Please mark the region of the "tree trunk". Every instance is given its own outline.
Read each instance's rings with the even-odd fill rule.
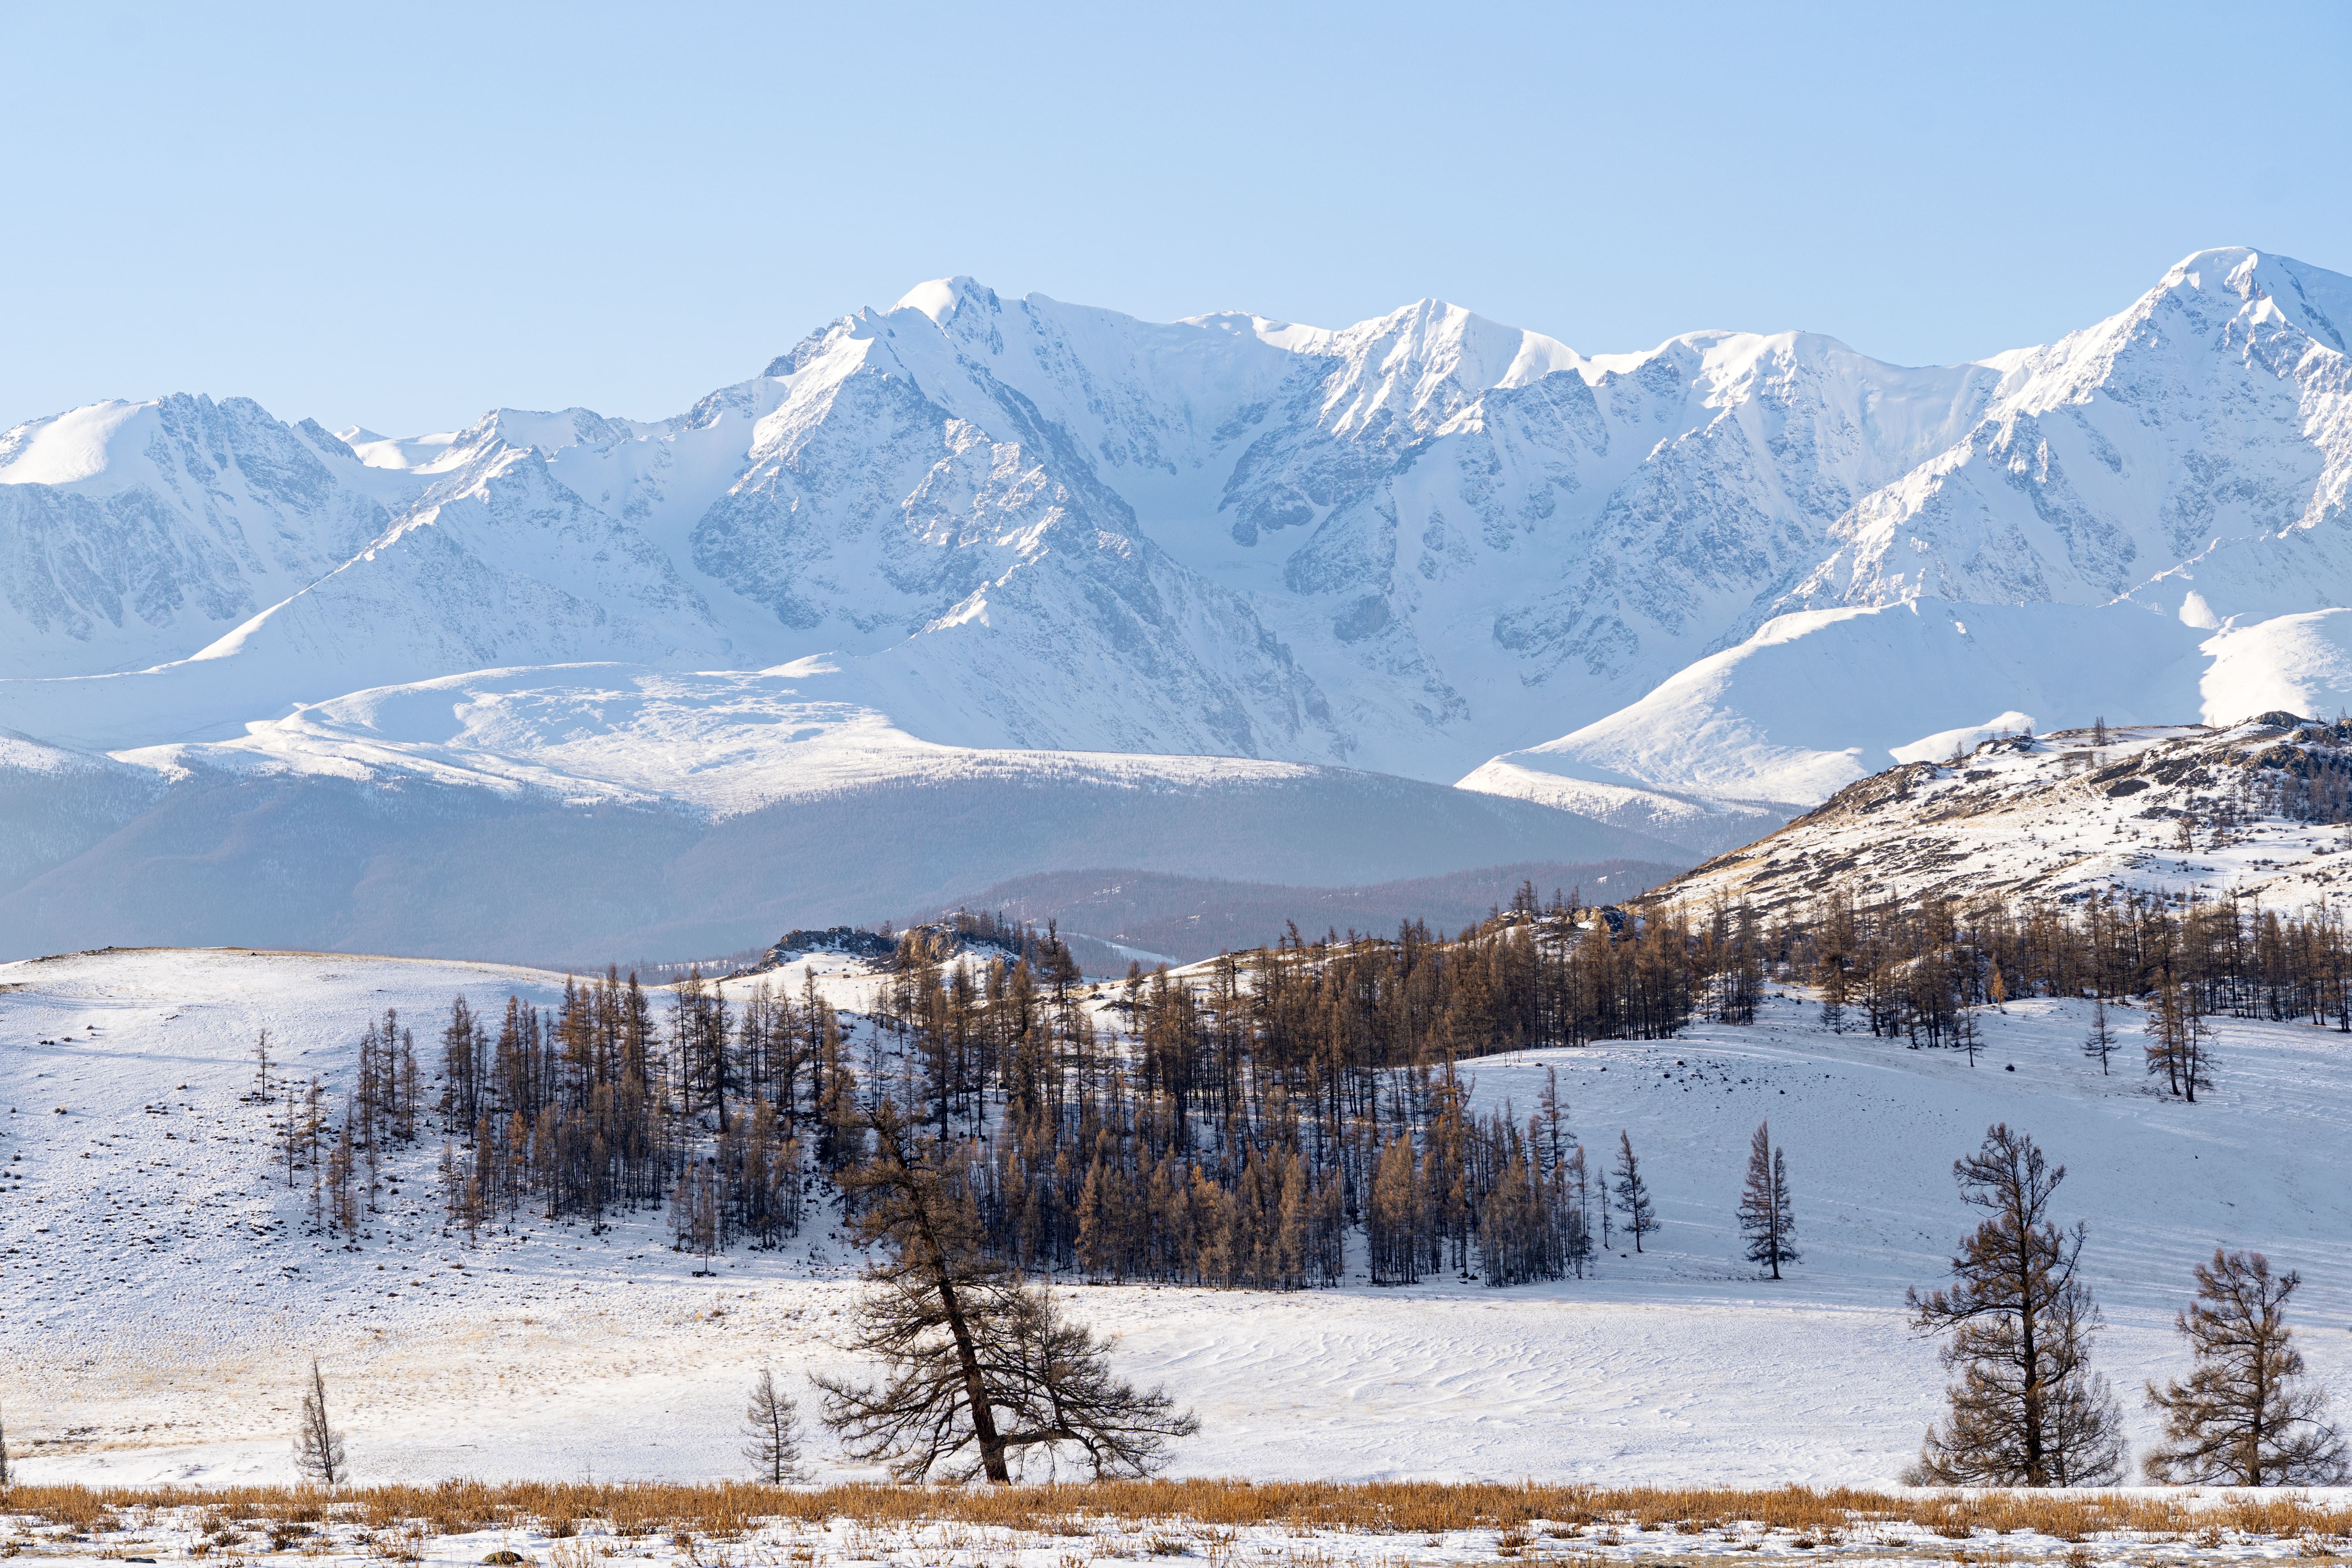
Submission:
[[[934,1229],[928,1205],[918,1197],[912,1208],[956,1350],[975,1436],[982,1452],[984,1474],[991,1484],[1011,1484],[1004,1442],[995,1425],[991,1401],[970,1327],[960,1300],[943,1247]],[[911,1176],[903,1152],[893,1144],[889,1152],[901,1172]]]
[[[2030,1215],[2019,1210],[2017,1217],[2021,1338],[2020,1346],[2022,1378],[2021,1408],[2027,1485],[2038,1487],[2049,1484],[2044,1456],[2042,1384],[2035,1331],[2040,1314],[2035,1296]]]
[[[953,1285],[934,1250],[935,1270],[942,1304],[956,1345],[976,1438],[981,1448],[985,1476],[992,1484],[1009,1484],[1011,1480],[1003,1440],[996,1429],[992,1406],[972,1339]]]

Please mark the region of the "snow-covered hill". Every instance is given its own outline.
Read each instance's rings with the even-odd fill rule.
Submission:
[[[2139,724],[2215,714],[2226,723],[2262,708],[2242,706],[2251,693],[2292,686],[2314,707],[2338,689],[2314,640],[2242,633],[2231,677],[2214,678],[2226,638],[2132,605],[1961,605],[1924,596],[1883,606],[1796,612],[1775,618],[1738,646],[1697,661],[1625,709],[1557,740],[1494,759],[1461,781],[1465,786],[1560,805],[1714,850],[1741,843],[1930,739],[1969,733],[1972,740],[2076,716]]]
[[[1891,367],[1812,333],[1692,332],[1643,353],[1592,355],[1432,300],[1338,331],[1230,312],[1160,324],[951,278],[841,320],[671,419],[496,409],[466,429],[408,438],[280,423],[249,402],[182,396],[79,409],[0,435],[0,730],[79,759],[12,776],[26,831],[0,864],[41,865],[74,889],[0,894],[62,910],[97,881],[251,843],[298,904],[355,931],[356,842],[400,864],[406,840],[288,830],[427,777],[457,836],[498,831],[521,800],[562,813],[581,857],[625,857],[646,811],[715,855],[709,825],[842,790],[912,787],[978,821],[965,780],[1021,778],[1093,804],[1025,820],[1094,820],[1134,777],[1324,780],[1340,804],[1370,774],[1388,799],[1452,782],[1509,805],[1432,807],[1422,856],[1297,867],[1316,885],[1551,857],[1561,844],[1491,846],[1481,822],[1563,820],[1577,854],[1711,854],[1749,839],[1934,735],[2036,724],[2231,722],[2272,706],[2325,712],[2352,695],[2345,499],[2352,476],[2351,281],[2305,264],[2238,248],[2192,255],[2116,316],[2053,344],[1943,369]],[[140,820],[151,848],[76,868],[51,851],[100,825]],[[936,889],[1050,868],[973,859]],[[556,921],[501,952],[552,953]],[[1078,848],[1013,834],[1063,868]]]
[[[1592,1279],[1499,1289],[1443,1279],[1402,1288],[1344,1287],[1287,1295],[1168,1287],[1074,1289],[1068,1308],[1116,1338],[1118,1367],[1197,1406],[1204,1430],[1175,1451],[1178,1473],[1282,1478],[1460,1477],[1672,1483],[1888,1483],[1913,1456],[1945,1382],[1932,1346],[1906,1329],[1903,1290],[1937,1282],[1970,1213],[1957,1199],[1949,1167],[1997,1119],[2029,1131],[2069,1171],[2053,1214],[2089,1222],[2084,1269],[2107,1316],[2094,1357],[2121,1392],[2135,1447],[2155,1435],[2131,1389],[2186,1364],[2169,1320],[2215,1245],[2254,1247],[2306,1277],[2292,1321],[2322,1383],[2352,1374],[2352,1205],[2344,1168],[2352,1099],[2335,1032],[2217,1016],[2217,1085],[2187,1106],[2083,1058],[2084,1008],[2043,1000],[1986,1012],[1979,1058],[1820,1030],[1817,1007],[1776,998],[1754,1026],[1696,1026],[1678,1040],[1525,1053],[1473,1063],[1478,1104],[1530,1109],[1556,1068],[1575,1131],[1597,1152],[1628,1132],[1664,1225],[1640,1255],[1609,1253]],[[763,1364],[808,1405],[803,1371],[842,1364],[831,1345],[852,1258],[822,1224],[778,1251],[729,1250],[699,1279],[653,1209],[578,1226],[520,1216],[470,1249],[441,1225],[437,1135],[384,1159],[381,1195],[354,1251],[309,1231],[307,1177],[288,1187],[268,1126],[285,1106],[255,1102],[254,1037],[269,1029],[274,1076],[349,1089],[362,1029],[395,1007],[425,1057],[454,995],[495,1018],[509,994],[551,1005],[562,976],[508,968],[291,952],[111,952],[0,966],[0,1371],[23,1480],[289,1480],[295,1381],[320,1359],[359,1480],[738,1477],[743,1391]],[[1788,1155],[1804,1261],[1771,1285],[1741,1260],[1732,1216],[1749,1134],[1765,1117]],[[819,989],[854,1009],[875,983],[820,959]],[[857,1473],[820,1434],[811,1454],[821,1477]],[[853,1051],[877,1049],[851,1018]]]
[[[1647,895],[1660,904],[1705,910],[1719,900],[1792,911],[1832,891],[1864,900],[1939,895],[2074,901],[2112,892],[2250,899],[2272,909],[2307,909],[2352,897],[2352,727],[2271,711],[2235,727],[2147,726],[1994,736],[1961,731],[1923,742],[1899,765],[1851,785],[1779,831],[1711,861]]]
[[[828,671],[690,675],[611,665],[493,671],[356,693],[219,742],[134,750],[99,759],[18,742],[0,749],[0,808],[8,812],[14,857],[0,892],[0,952],[160,942],[304,944],[394,953],[478,952],[580,964],[734,952],[796,925],[897,918],[1017,875],[1108,867],[1309,885],[1377,882],[1535,858],[1568,862],[1623,858],[1686,866],[1693,858],[1655,837],[1522,802],[1353,770],[1250,759],[957,748],[919,740],[833,686]]]

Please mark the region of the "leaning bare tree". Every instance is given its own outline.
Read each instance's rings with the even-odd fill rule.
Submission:
[[[799,1421],[796,1408],[791,1397],[777,1388],[771,1370],[763,1368],[752,1387],[744,1429],[748,1440],[742,1453],[752,1464],[761,1481],[776,1487],[804,1479],[801,1464]]]
[[[2165,1443],[2144,1458],[2143,1469],[2151,1481],[2257,1486],[2340,1485],[2347,1477],[2346,1444],[2326,1419],[2326,1391],[2304,1384],[2305,1363],[2284,1320],[2284,1307],[2302,1281],[2294,1270],[2274,1276],[2261,1253],[2224,1253],[2217,1248],[2211,1264],[2196,1266],[2197,1297],[2176,1319],[2176,1328],[2190,1343],[2195,1363],[2188,1383],[2147,1384],[2147,1401],[2166,1415]]]
[[[1959,1376],[1948,1389],[1949,1407],[1945,1422],[1929,1429],[1915,1475],[1925,1483],[1950,1485],[2061,1486],[2113,1483],[2123,1472],[2120,1412],[2104,1379],[2089,1370],[2086,1348],[2099,1321],[2095,1303],[2076,1272],[2086,1228],[2061,1231],[2046,1212],[2065,1170],[2051,1166],[2029,1137],[1995,1123],[1978,1152],[1953,1166],[1964,1202],[1989,1213],[1951,1261],[1954,1284],[1923,1298],[1915,1288],[1906,1294],[1915,1330],[1948,1335],[1939,1354]]]
[[[330,1426],[322,1373],[314,1357],[311,1379],[302,1399],[295,1447],[298,1469],[307,1480],[331,1487],[340,1484],[347,1476],[343,1436]]]
[[[1110,1373],[1107,1345],[1085,1327],[1057,1319],[1046,1291],[1027,1287],[1008,1268],[985,1256],[963,1155],[935,1140],[919,1139],[898,1108],[885,1101],[866,1119],[874,1137],[873,1157],[844,1175],[844,1186],[858,1211],[859,1239],[885,1255],[869,1268],[845,1349],[880,1360],[887,1374],[877,1384],[823,1375],[814,1379],[825,1396],[823,1416],[853,1458],[887,1461],[894,1477],[914,1482],[939,1471],[956,1479],[1009,1483],[1016,1462],[1037,1451],[1050,1463],[1062,1447],[1076,1447],[1096,1477],[1147,1474],[1166,1462],[1169,1440],[1198,1432],[1198,1420],[1157,1388],[1142,1392]]]

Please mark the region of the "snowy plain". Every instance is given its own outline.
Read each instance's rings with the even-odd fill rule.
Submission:
[[[1754,1026],[1696,1026],[1679,1040],[1516,1054],[1474,1064],[1477,1100],[1531,1111],[1547,1068],[1558,1070],[1574,1127],[1597,1159],[1629,1131],[1666,1226],[1640,1255],[1612,1249],[1591,1279],[1500,1290],[1456,1280],[1285,1294],[1068,1284],[1070,1308],[1116,1337],[1119,1367],[1196,1406],[1204,1430],[1177,1449],[1177,1473],[1282,1478],[1443,1478],[1677,1483],[1893,1482],[1940,1404],[1935,1352],[1905,1326],[1904,1288],[1934,1285],[1970,1214],[1957,1201],[1948,1169],[1999,1119],[2027,1129],[2070,1171],[2055,1208],[2092,1225],[2085,1265],[2108,1317],[2095,1356],[2124,1398],[2135,1443],[2150,1436],[2138,1383],[2182,1370],[2169,1316],[2188,1295],[2189,1266],[2218,1246],[2258,1247],[2307,1278],[2296,1316],[2315,1373],[2341,1387],[2352,1365],[2352,1196],[2344,1179],[2352,1098],[2346,1037],[2301,1025],[2221,1021],[2219,1089],[2192,1107],[2158,1098],[2124,1057],[2108,1078],[2078,1052],[2085,1007],[2040,1000],[1989,1015],[1979,1059],[1820,1028],[1815,1005],[1777,994]],[[551,1005],[563,977],[509,967],[310,953],[152,950],[85,953],[0,967],[0,1344],[8,1434],[26,1480],[288,1480],[297,1377],[319,1357],[350,1433],[355,1479],[711,1479],[743,1474],[737,1429],[746,1386],[761,1365],[796,1387],[805,1371],[842,1363],[830,1342],[856,1261],[822,1223],[779,1252],[730,1251],[702,1279],[650,1210],[594,1231],[524,1220],[470,1251],[442,1229],[433,1136],[389,1162],[383,1208],[354,1251],[306,1235],[307,1180],[288,1190],[254,1088],[253,1037],[266,1026],[276,1062],[340,1090],[367,1019],[396,1007],[426,1057],[453,994],[495,1010],[509,994]],[[1740,1261],[1731,1215],[1748,1134],[1767,1116],[1792,1166],[1804,1261],[1775,1285]],[[853,1009],[876,982],[822,958],[819,988]],[[812,1454],[820,1478],[856,1476],[820,1435]]]

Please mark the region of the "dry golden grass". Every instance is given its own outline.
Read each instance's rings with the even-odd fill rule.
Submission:
[[[489,1529],[541,1528],[560,1536],[593,1521],[612,1534],[733,1541],[770,1521],[814,1524],[844,1520],[867,1528],[951,1523],[1045,1534],[1088,1534],[1090,1520],[1410,1535],[1487,1528],[1525,1539],[1532,1523],[1707,1531],[1744,1526],[1823,1541],[1879,1522],[1914,1524],[1955,1541],[2026,1530],[2075,1543],[2114,1531],[2147,1539],[2219,1542],[2229,1534],[2305,1542],[2305,1555],[2325,1555],[2352,1534],[2352,1511],[2292,1494],[2221,1493],[2199,1498],[2019,1492],[1890,1494],[1851,1489],[1694,1489],[1429,1483],[1251,1482],[1202,1479],[1036,1485],[985,1489],[853,1484],[799,1490],[751,1485],[477,1483],[351,1488],[332,1496],[310,1488],[127,1489],[20,1485],[10,1489],[4,1511],[85,1532],[118,1529],[125,1513],[141,1509],[200,1509],[207,1534],[244,1527],[289,1543],[329,1517],[372,1530],[451,1535]]]

